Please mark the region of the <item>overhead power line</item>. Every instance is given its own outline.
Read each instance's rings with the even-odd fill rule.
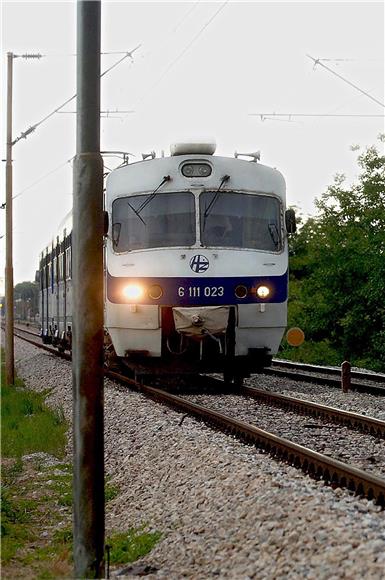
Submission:
[[[11,143],[13,147],[18,141],[22,139],[26,139],[28,135],[35,131],[37,127],[38,127],[51,117],[66,105],[76,98],[77,94],[77,93],[68,99],[61,105],[50,113],[37,123],[33,125],[23,132]],[[132,58],[132,54],[142,45],[139,45],[129,52],[126,52],[122,58],[117,61],[107,69],[100,75],[100,79],[121,63],[128,58]]]
[[[154,86],[158,84],[170,69],[184,54],[225,6],[229,0],[226,0],[213,15],[203,26],[197,34],[170,65],[167,70],[163,73],[162,77],[156,82]],[[49,115],[25,132],[21,134],[13,144],[19,140],[26,137],[35,130],[38,125],[39,125],[55,113],[61,112],[64,113],[64,111],[60,111],[63,107],[74,99],[77,95],[74,95]],[[33,187],[63,167],[68,163],[72,161],[73,157],[44,175],[36,181],[16,194],[13,199],[22,195],[24,192]],[[199,3],[199,0],[198,0],[187,12],[180,21],[179,21],[171,32],[175,32],[190,15]],[[123,61],[127,56],[131,56],[136,50],[142,46],[141,44],[128,53],[115,53],[118,54],[124,54],[124,57],[118,61],[103,73],[101,76],[103,76]],[[100,53],[103,54],[115,54],[114,52]],[[130,110],[125,113],[128,114],[135,112]]]
[[[383,62],[384,59],[377,58],[375,59],[368,58],[368,59],[364,58],[360,59],[356,58],[319,58],[318,61],[327,62],[361,62],[359,61],[368,62]]]
[[[57,171],[69,164],[74,160],[75,156],[74,156],[69,159],[63,163],[46,173],[37,180],[20,191],[12,197],[13,200],[17,198],[23,194],[23,193],[32,188],[50,176]],[[135,155],[129,152],[117,151],[101,151],[101,155],[104,157],[118,157],[119,159],[123,158],[122,166],[128,163],[128,156],[132,156],[135,157]],[[0,208],[1,209],[6,208],[4,203]],[[67,195],[72,195],[71,193]]]
[[[318,65],[322,66],[322,67],[348,84],[384,108],[385,108],[385,104],[381,102],[359,87],[330,68],[325,65],[321,62],[321,59],[316,59],[310,55],[305,55],[313,61],[315,66]]]
[[[146,93],[150,92],[159,84],[172,68],[185,54],[201,35],[204,31],[219,14],[224,8],[229,1],[230,0],[225,0],[218,9],[208,20],[201,28],[198,32],[173,61],[169,64],[165,70],[161,75],[150,88]],[[141,103],[146,95],[143,95],[139,100],[137,104]]]
[[[24,192],[33,187],[54,173],[65,166],[69,163],[75,158],[71,156],[71,158],[45,174],[37,180],[19,192],[15,195],[14,195],[12,199],[15,199],[22,195]]]
[[[133,110],[119,110],[115,109],[117,110],[108,110],[100,111],[100,113],[101,117],[112,118],[114,118],[114,115],[135,113],[135,111]],[[58,114],[76,114],[76,111],[58,111]]]
[[[261,113],[251,113],[247,116],[256,116],[260,117],[262,121],[269,117],[290,117],[288,118],[297,117],[338,117],[373,118],[385,118],[385,115],[377,114],[344,114],[314,113]]]

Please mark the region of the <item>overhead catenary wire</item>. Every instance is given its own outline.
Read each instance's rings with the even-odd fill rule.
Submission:
[[[20,191],[15,195],[13,196],[13,200],[17,198],[23,194],[26,191],[30,189],[39,183],[47,178],[51,175],[65,166],[70,163],[71,163],[74,158],[75,157],[71,157],[71,158],[67,160],[63,163],[48,172],[42,176],[37,180],[25,188]]]
[[[288,118],[297,117],[340,117],[373,118],[385,118],[385,114],[342,114],[320,113],[278,113],[274,112],[266,113],[261,113],[251,113],[247,116],[258,116],[263,120],[269,117],[290,117]]]
[[[199,4],[201,0],[197,0],[190,8],[174,26],[174,27],[167,32],[167,33],[162,35],[162,39],[166,39],[162,42],[156,44],[156,49],[158,54],[170,41],[171,36],[175,34],[191,14]],[[154,52],[154,48],[150,48],[145,52],[141,54],[139,58],[143,60],[147,58]]]
[[[385,104],[381,102],[377,99],[344,77],[325,65],[320,59],[316,59],[310,55],[305,55],[314,62],[314,66],[318,65],[324,68],[328,71],[342,80],[346,83],[354,88],[369,98],[377,104],[385,108]]]
[[[229,0],[226,0],[202,27],[190,42],[169,66],[159,79],[155,83],[152,88],[158,84],[164,77],[170,69],[184,54],[198,38],[225,6]],[[71,162],[73,158],[72,158],[44,175],[36,181],[25,188],[16,194],[13,199],[17,198],[29,189],[33,187],[63,167],[69,162]],[[29,133],[35,130],[36,127],[55,113],[64,112],[60,111],[63,107],[76,97],[75,95],[68,100],[66,102],[37,124],[31,127],[32,130],[27,130],[25,136],[22,133],[15,142],[22,138],[26,138]],[[194,4],[174,27],[172,32],[174,32],[178,29],[200,2],[198,1],[194,3]],[[128,53],[123,53],[124,57],[118,61],[103,73],[101,76],[103,76],[123,61],[128,55],[132,55],[141,46],[141,44]],[[101,54],[115,54],[112,52],[107,52]],[[126,114],[134,112],[130,110]],[[139,103],[143,100],[144,96],[143,96]]]
[[[318,58],[320,59],[316,59],[320,62],[358,62],[362,61],[367,62],[383,62],[384,59],[376,58],[377,59],[365,58],[360,59],[356,58]]]
[[[219,14],[224,8],[228,4],[229,0],[227,0],[221,4],[221,5],[216,11],[205,23],[198,32],[182,50],[171,62],[163,72],[143,96],[139,100],[136,104],[137,105],[142,103],[146,95],[154,89],[164,78],[172,68],[185,54],[193,44],[194,44],[204,31]]]
[[[21,139],[25,138],[37,128],[41,124],[56,113],[69,113],[66,111],[61,111],[64,106],[73,100],[76,96],[76,94],[43,119],[38,123],[32,126],[20,135],[13,143],[14,144]],[[16,194],[13,198],[14,199],[20,196],[26,191],[30,189],[72,161],[73,157],[45,174],[37,180]],[[140,44],[129,52],[111,51],[103,52],[100,54],[123,54],[124,56],[102,73],[101,77],[105,75],[129,56],[132,56],[133,53],[143,45]],[[194,4],[174,27],[172,31],[173,33],[177,30],[196,7],[199,3],[199,0]],[[53,55],[56,56],[76,56],[76,53],[64,53],[59,55]],[[133,113],[133,110],[125,111],[126,115]],[[150,53],[147,53],[143,58]]]
[[[76,98],[77,94],[76,93],[68,99],[61,105],[55,109],[34,125],[30,126],[27,130],[23,132],[12,142],[12,146],[22,139],[26,139],[28,135],[35,131],[36,129],[56,113],[60,111],[66,105]],[[123,57],[117,61],[103,72],[100,76],[101,78],[107,74],[116,67],[124,61],[125,59],[130,58],[132,59],[132,55],[136,50],[140,48],[141,44],[140,44],[130,51],[125,53]]]
[[[124,117],[119,117],[119,115],[128,114],[132,114],[136,112],[133,110],[119,110],[115,109],[117,110],[108,110],[100,111],[100,113],[101,117],[106,118],[122,118]],[[58,114],[76,114],[76,111],[57,111]]]

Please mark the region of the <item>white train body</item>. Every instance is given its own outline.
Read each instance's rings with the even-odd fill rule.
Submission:
[[[117,355],[144,364],[152,359],[152,364],[169,369],[191,366],[208,370],[223,370],[223,364],[249,372],[269,363],[271,356],[277,352],[286,326],[287,312],[288,249],[284,223],[285,201],[285,181],[277,170],[253,162],[198,153],[195,146],[194,153],[148,160],[124,166],[108,175],[106,191],[106,207],[109,217],[109,234],[106,247],[106,306],[105,321]],[[266,298],[258,296],[257,291],[260,286],[268,289]]]
[[[58,345],[61,341],[68,346],[70,342],[72,323],[72,213],[70,213],[59,226],[59,233],[49,246],[47,246],[40,256],[39,271],[40,292],[39,296],[40,318],[43,340]],[[65,339],[68,333],[69,340]]]
[[[151,372],[180,372],[223,371],[233,378],[244,376],[269,364],[279,347],[287,322],[288,262],[288,247],[285,223],[285,181],[278,171],[253,161],[215,156],[208,146],[187,144],[174,147],[171,157],[153,158],[124,166],[112,172],[107,178],[105,204],[109,225],[105,243],[105,324],[117,356],[135,369]],[[69,221],[60,237],[42,254],[40,264],[42,326],[46,336],[50,334],[60,338],[70,334],[72,322],[71,293],[71,238]]]

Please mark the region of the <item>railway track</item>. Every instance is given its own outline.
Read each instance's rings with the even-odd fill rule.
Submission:
[[[264,402],[271,403],[275,406],[312,416],[317,418],[320,417],[336,423],[344,425],[381,438],[385,438],[385,421],[377,419],[356,413],[300,399],[250,387],[242,387],[239,393]]]
[[[248,423],[185,399],[162,389],[141,383],[114,371],[107,371],[106,376],[155,400],[171,406],[181,412],[192,415],[214,427],[239,438],[249,444],[254,445],[273,456],[298,468],[307,474],[334,486],[347,488],[357,494],[375,500],[380,506],[385,506],[385,479],[372,474],[276,435]],[[385,431],[385,422],[369,417],[313,403],[263,391],[249,387],[244,387],[241,394],[255,398],[270,400],[275,404],[319,416],[324,416],[383,438]],[[69,360],[70,356],[65,353],[59,353],[56,349],[50,348],[20,334],[14,333],[20,338],[48,352]],[[28,330],[22,330],[23,334],[35,334]]]
[[[157,388],[135,382],[116,372],[109,372],[108,376],[121,383],[128,385],[158,401],[168,404],[174,408],[185,413],[191,414],[216,428],[239,438],[247,443],[255,445],[260,449],[279,459],[299,468],[307,474],[318,479],[323,479],[326,483],[340,487],[345,487],[359,495],[375,500],[379,504],[385,507],[385,480],[337,460],[297,444],[245,422],[216,411],[207,407],[186,400],[181,397]]]
[[[272,367],[268,369],[264,369],[264,374],[286,378],[293,379],[293,380],[320,384],[338,388],[341,389],[341,370],[335,368],[304,364],[300,363],[292,363],[288,361],[282,361],[275,359]],[[373,373],[357,371],[351,371],[351,390],[360,392],[364,392],[382,396],[385,396],[385,374]]]
[[[274,359],[272,367],[264,369],[263,374],[285,378],[288,378],[293,380],[325,385],[341,389],[341,370],[336,368],[285,361]],[[351,373],[351,390],[359,392],[369,393],[379,396],[385,396],[385,374],[352,370]],[[39,334],[24,327],[25,328],[17,328],[24,333],[34,336],[39,336]]]

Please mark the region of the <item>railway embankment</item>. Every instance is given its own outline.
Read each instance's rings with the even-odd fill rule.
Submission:
[[[106,506],[106,532],[147,525],[149,530],[161,532],[161,539],[150,553],[141,560],[142,570],[150,578],[179,579],[183,577],[198,579],[219,578],[257,578],[288,577],[295,578],[366,577],[382,579],[385,562],[385,515],[381,508],[342,489],[329,487],[304,475],[293,467],[280,463],[251,446],[247,446],[232,437],[213,430],[199,422],[106,380],[105,401],[105,446],[106,472],[111,484],[120,491]],[[54,407],[60,406],[70,422],[72,411],[71,367],[69,362],[57,359],[16,339],[17,370],[30,388],[40,391],[50,388],[48,403]],[[382,412],[377,408],[377,398],[363,393],[351,393],[350,410],[380,417]],[[328,404],[337,406],[338,390],[324,394]],[[276,378],[268,377],[277,390],[285,391]],[[140,569],[127,567],[125,577],[132,577]],[[309,385],[296,385],[292,390],[303,391]],[[67,451],[71,452],[71,435]],[[317,385],[318,396],[323,390]]]

